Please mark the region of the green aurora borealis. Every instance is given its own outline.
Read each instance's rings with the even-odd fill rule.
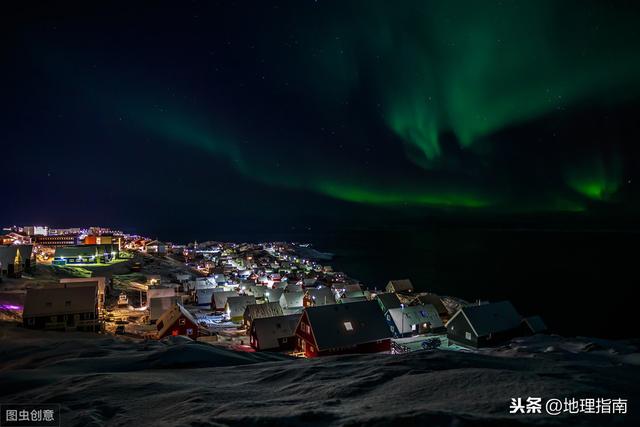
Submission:
[[[309,192],[357,204],[387,206],[420,206],[449,209],[515,211],[581,211],[620,202],[619,192],[630,182],[629,141],[610,141],[605,130],[596,136],[580,123],[594,109],[596,116],[637,101],[640,90],[640,48],[636,12],[602,2],[513,1],[397,2],[296,2],[271,19],[203,36],[219,40],[225,51],[210,49],[211,62],[194,72],[193,55],[181,41],[172,51],[172,95],[164,89],[168,82],[159,77],[142,78],[147,67],[135,62],[135,53],[127,67],[111,68],[108,58],[98,84],[89,76],[79,91],[99,102],[101,115],[116,110],[125,116],[129,129],[152,138],[160,145],[166,143],[207,154],[211,159],[231,166],[239,175],[272,188]],[[225,17],[212,17],[203,27],[210,32]],[[122,92],[109,77],[119,75],[118,84],[129,88]],[[189,99],[194,85],[201,92],[197,100]],[[241,33],[244,43],[226,41]]]

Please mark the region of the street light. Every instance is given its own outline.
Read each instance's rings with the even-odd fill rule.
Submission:
[[[404,311],[405,305],[403,304],[401,304],[401,327],[400,336],[401,338],[404,332]]]

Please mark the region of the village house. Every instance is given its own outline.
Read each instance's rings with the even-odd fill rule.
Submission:
[[[197,322],[189,312],[180,304],[176,304],[163,313],[156,323],[157,333],[157,338],[161,339],[167,336],[186,336],[195,340],[199,334],[199,328]]]
[[[25,327],[32,329],[92,331],[96,332],[100,330],[100,325],[98,315],[98,288],[95,282],[84,284],[62,284],[58,286],[39,289],[27,289],[23,313],[23,323]]]
[[[178,283],[185,283],[192,279],[192,275],[190,274],[183,274],[177,273],[176,275],[175,273],[175,278]]]
[[[212,300],[215,289],[213,288],[199,288],[201,289],[196,289],[195,294],[195,302],[197,306],[203,308],[207,309],[211,309]]]
[[[401,279],[399,280],[393,280],[389,281],[385,289],[387,293],[388,292],[394,292],[411,293],[414,289],[412,284],[409,279]]]
[[[266,294],[269,290],[270,289],[265,286],[256,285],[252,285],[247,288],[247,294],[254,296],[257,299],[264,299]]]
[[[254,296],[240,295],[232,296],[227,298],[226,304],[224,310],[226,313],[229,320],[235,323],[242,323],[245,310],[248,305],[256,304],[256,300]]]
[[[432,293],[425,293],[417,296],[413,303],[422,304],[429,304],[435,307],[441,319],[444,321],[448,320],[450,316],[449,313],[440,296]]]
[[[307,289],[304,295],[304,299],[303,301],[304,307],[317,306],[330,304],[334,304],[336,303],[334,294],[329,287],[321,286],[320,287]]]
[[[313,357],[334,354],[357,353],[369,353],[389,351],[391,333],[383,315],[380,310],[377,303],[373,301],[365,301],[346,304],[339,304],[309,307],[304,310],[296,331],[296,351],[304,353],[306,357]]]
[[[279,303],[280,302],[268,302],[270,303],[255,304],[247,305],[243,315],[244,324],[248,329],[254,319],[261,318],[279,316],[283,316],[283,311]]]
[[[238,296],[238,293],[234,291],[228,291],[221,287],[217,287],[219,288],[214,288],[214,292],[212,294],[211,309],[217,311],[221,311],[225,310],[226,303],[228,298]]]
[[[147,243],[146,242],[145,249],[146,253],[151,254],[156,254],[163,255],[167,253],[167,245],[164,243],[157,240],[154,240]]]
[[[284,291],[283,289],[268,289],[265,293],[264,297],[265,301],[270,302],[277,301],[279,302],[282,295],[283,295]]]
[[[367,290],[360,290],[356,291],[346,291],[341,293],[339,298],[335,300],[339,303],[349,303],[361,301],[366,301],[371,299],[371,293]]]
[[[465,306],[452,316],[446,326],[448,338],[456,343],[477,348],[499,344],[516,336],[520,331],[522,318],[509,301],[503,301],[487,304]]]
[[[296,342],[295,331],[300,318],[300,314],[291,314],[272,317],[256,318],[251,324],[250,333],[250,345],[257,351],[290,351],[294,349]]]
[[[401,302],[398,297],[396,293],[380,293],[376,295],[376,299],[383,313],[385,313],[389,310],[395,308],[401,308]]]
[[[363,291],[361,285],[357,283],[345,283],[339,282],[341,283],[334,283],[331,287],[336,295],[338,297],[346,293]]]
[[[149,319],[150,323],[155,323],[161,316],[165,312],[177,303],[178,299],[174,288],[157,287],[159,288],[149,288],[147,291],[147,298],[149,310]]]
[[[304,292],[284,292],[281,296],[279,302],[282,309],[290,313],[301,310],[304,304]]]
[[[547,331],[547,327],[543,320],[540,316],[536,315],[534,316],[527,317],[522,320],[525,333],[530,334],[535,334],[542,333]]]
[[[436,309],[430,304],[425,305],[403,306],[389,309],[385,315],[387,322],[394,337],[397,338],[427,333],[440,331],[444,330],[444,326],[440,318]]]
[[[303,290],[303,288],[301,284],[295,283],[287,283],[287,284],[284,289],[285,292],[289,292],[291,293],[298,292],[302,292]]]

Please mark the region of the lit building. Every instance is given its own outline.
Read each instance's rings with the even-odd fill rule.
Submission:
[[[30,236],[42,235],[44,236],[48,235],[48,230],[49,232],[48,226],[26,226],[22,227],[24,233]]]
[[[53,263],[55,265],[80,264],[90,264],[107,263],[119,257],[119,250],[117,245],[109,245],[81,245],[56,248]]]
[[[49,229],[49,235],[67,235],[71,234],[72,235],[76,235],[80,234],[82,230],[79,228],[64,228],[56,229],[53,228]]]
[[[56,248],[61,247],[71,246],[79,244],[79,238],[77,234],[50,235],[51,234],[46,236],[34,236],[35,242],[38,245]]]
[[[33,239],[29,236],[19,233],[10,231],[4,234],[0,235],[0,244],[4,245],[19,244],[17,245],[24,244],[31,244]]]
[[[94,283],[68,283],[57,287],[40,289],[28,289],[26,296],[23,314],[24,327],[35,329],[98,331],[100,327],[99,318],[99,307],[98,286]]]

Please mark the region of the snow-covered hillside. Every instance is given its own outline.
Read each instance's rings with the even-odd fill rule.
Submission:
[[[356,355],[299,360],[277,355],[237,353],[181,338],[167,341],[142,341],[86,334],[30,331],[7,324],[0,327],[0,403],[61,403],[63,410],[63,426],[120,425],[154,426],[263,425],[416,425],[424,426],[504,425],[637,425],[640,396],[640,357],[636,343],[599,341],[542,336],[519,339],[502,348],[475,353],[439,351],[392,355]],[[629,402],[628,415],[509,415],[510,398],[530,396],[546,398],[626,398]]]

